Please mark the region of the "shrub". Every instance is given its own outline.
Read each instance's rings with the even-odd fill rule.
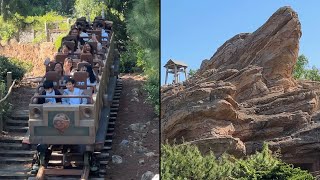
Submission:
[[[155,71],[153,75],[149,75],[147,81],[144,86],[144,90],[148,93],[147,101],[149,101],[153,106],[154,104],[154,110],[157,115],[159,115],[159,111],[160,107],[159,102],[159,98],[160,94],[159,89],[159,77],[157,72]]]
[[[21,80],[26,72],[30,71],[32,68],[32,64],[24,61],[21,61],[17,59],[13,58],[9,58],[2,56],[0,56],[0,81],[6,82],[7,71],[8,72],[12,71],[12,78],[15,79]]]
[[[279,159],[269,150],[267,145],[264,145],[263,150],[245,158],[247,159],[237,159],[230,155],[225,154],[217,159],[212,152],[208,155],[203,156],[195,145],[184,144],[180,145],[175,145],[163,144],[161,147],[161,176],[163,180],[176,179],[191,179],[204,180],[208,179],[212,180],[217,179],[217,180],[224,179],[241,179],[245,180],[248,179],[252,180],[279,179],[284,180],[288,179],[303,180],[311,180],[315,178],[309,173],[299,168],[295,168],[291,165],[284,163]]]
[[[5,56],[0,56],[0,99],[1,99],[5,96],[7,92],[6,81],[7,72],[11,71],[12,73],[12,78],[14,79],[18,79],[18,80],[22,79],[25,73],[31,70],[32,66],[32,64],[30,63],[24,62],[17,59],[4,57]],[[3,120],[9,113],[11,109],[11,104],[7,101],[3,101],[5,102],[0,103],[0,121],[4,122],[3,121]]]

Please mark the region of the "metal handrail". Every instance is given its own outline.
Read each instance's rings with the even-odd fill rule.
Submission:
[[[45,95],[34,95],[31,99],[30,104],[32,104],[33,100],[33,99],[38,98],[91,98],[91,96],[89,95],[53,95],[49,96]]]
[[[11,93],[12,89],[15,84],[16,80],[14,80],[7,93],[5,97],[0,100],[0,103],[4,102],[9,96]]]

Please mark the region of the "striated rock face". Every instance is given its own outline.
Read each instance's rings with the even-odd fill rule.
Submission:
[[[281,149],[282,157],[285,161],[296,164],[313,171],[319,169],[320,143],[320,116],[319,105],[320,83],[305,81],[297,81],[293,79],[292,74],[294,66],[298,57],[299,47],[299,40],[301,36],[301,26],[297,14],[289,6],[278,9],[259,29],[252,33],[241,33],[226,41],[209,60],[204,60],[197,74],[182,84],[161,87],[161,134],[163,143],[167,140],[171,143],[175,138],[178,143],[184,141],[198,145],[201,151],[205,153],[211,150],[218,155],[227,152],[239,156],[253,153],[262,146],[263,142],[269,142],[271,149]]]

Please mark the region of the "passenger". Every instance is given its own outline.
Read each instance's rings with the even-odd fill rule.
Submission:
[[[91,88],[93,92],[94,88],[93,86],[95,86],[97,82],[96,79],[96,75],[94,73],[91,65],[87,65],[83,66],[80,70],[82,71],[86,71],[88,73],[87,84],[89,86],[91,86],[86,88],[89,89]]]
[[[83,91],[81,89],[74,87],[75,85],[75,80],[71,78],[67,80],[66,85],[67,89],[65,89],[63,95],[84,95]],[[62,104],[87,104],[87,99],[85,98],[62,98]]]
[[[73,70],[73,62],[71,58],[66,58],[64,62],[64,66],[63,67],[64,71],[63,75],[66,76],[72,76],[75,70]]]
[[[79,41],[82,46],[85,42],[81,37],[80,39],[80,34],[78,29],[75,27],[74,28],[73,27],[69,33],[69,35],[76,36],[78,41],[78,43]],[[78,44],[79,46],[79,43]]]
[[[103,30],[103,26],[100,22],[97,26],[96,30],[101,30],[102,41],[107,41],[108,40],[107,37],[108,39],[108,34],[105,30],[104,28]]]
[[[102,45],[97,39],[95,34],[92,34],[92,38],[87,42],[97,42],[97,50],[100,51],[102,50]]]
[[[85,43],[82,49],[82,53],[89,53],[93,55],[94,54],[92,46],[88,43]]]
[[[62,54],[66,54],[67,55],[71,53],[71,52],[70,48],[66,45],[63,45],[61,51]]]
[[[63,71],[64,73],[63,68],[63,64],[59,62],[56,62],[54,66],[54,71],[59,72],[57,73],[61,75],[62,78],[63,74]]]
[[[62,94],[58,91],[60,90],[54,89],[54,87],[53,82],[48,80],[47,80],[43,82],[43,85],[44,89],[41,94],[41,95],[52,96],[56,95],[60,95]],[[47,103],[51,104],[56,103],[62,103],[61,98],[39,98],[38,100],[38,104],[42,104]]]
[[[82,38],[86,43],[89,39],[89,35],[86,33],[85,29],[81,28],[79,28],[80,35],[79,33],[80,38]]]

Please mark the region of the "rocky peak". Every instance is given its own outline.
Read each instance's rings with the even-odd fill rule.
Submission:
[[[298,57],[299,47],[299,40],[302,34],[298,15],[289,7],[282,7],[275,12],[262,26],[252,33],[240,33],[225,42],[209,60],[204,60],[198,72],[184,83],[161,87],[161,134],[163,142],[184,139],[185,142],[197,144],[202,152],[213,150],[216,156],[226,152],[239,156],[250,154],[262,147],[263,142],[268,142],[271,148],[280,148],[285,161],[296,164],[310,164],[312,172],[320,169],[318,150],[320,146],[319,140],[320,134],[318,130],[320,118],[319,102],[320,88],[319,83],[307,81],[295,81],[292,76],[293,69]],[[296,147],[302,151],[295,151]]]

